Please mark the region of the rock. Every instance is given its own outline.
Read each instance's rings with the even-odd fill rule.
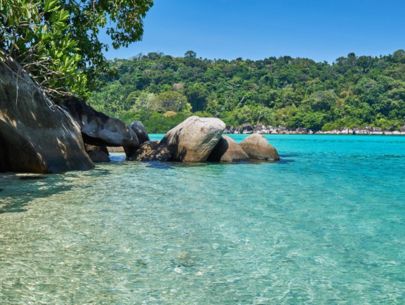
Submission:
[[[275,148],[270,144],[268,142],[261,134],[252,134],[239,144],[249,157],[250,159],[255,160],[277,161],[280,160],[279,154]]]
[[[142,122],[138,121],[135,121],[130,124],[129,128],[133,130],[137,136],[140,145],[141,144],[150,140],[147,132]]]
[[[166,133],[166,134],[160,143],[168,148],[172,156],[172,161],[191,162],[201,162],[206,161],[208,157],[221,138],[223,132],[225,128],[225,124],[220,120],[216,118],[201,118],[193,115]]]
[[[244,124],[240,127],[239,132],[245,134],[249,134],[253,133],[254,129],[254,127],[249,124]]]
[[[80,125],[84,142],[87,144],[99,146],[120,146],[124,147],[126,154],[131,155],[139,146],[139,141],[135,131],[125,125],[122,121],[108,116],[95,110],[84,102],[84,101],[76,97],[69,97],[59,101],[58,104],[65,108]]]
[[[108,152],[111,153],[125,153],[125,151],[123,147],[122,147],[116,146],[118,147],[107,147]]]
[[[231,138],[227,136],[223,135],[221,139],[215,147],[208,159],[208,161],[215,162],[235,162],[248,160],[249,156],[245,152],[238,143],[237,143]]]
[[[46,97],[40,87],[33,82],[28,73],[23,70],[15,61],[10,59],[0,63],[0,171],[43,173],[53,173],[74,170],[87,170],[93,168],[93,164],[85,151],[79,125],[75,122],[69,114]]]
[[[196,259],[188,252],[184,251],[181,251],[172,261],[172,262],[177,268],[184,267],[194,267],[196,263]]]
[[[231,126],[226,126],[225,131],[224,129],[224,134],[232,134],[236,133],[237,130],[233,127]]]
[[[134,160],[141,161],[168,161],[171,159],[171,155],[169,150],[168,150],[166,146],[162,145],[159,144],[159,142],[153,141],[146,141],[148,142],[144,142],[136,152],[135,157],[134,155]]]
[[[85,146],[86,151],[88,154],[91,160],[96,163],[106,162],[110,162],[109,153],[106,146],[95,146],[87,144]]]
[[[136,134],[138,141],[139,145],[148,141],[149,141],[149,137],[147,132],[143,124],[139,121],[135,121],[130,124],[129,128]],[[139,147],[140,146],[136,146],[128,147],[129,146],[125,147],[124,148],[127,158],[127,160],[135,160],[136,158],[136,152]]]

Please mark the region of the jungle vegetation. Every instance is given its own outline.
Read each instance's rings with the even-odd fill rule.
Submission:
[[[278,57],[271,57],[261,60],[234,59],[230,60],[198,58],[195,52],[189,51],[182,57],[175,57],[159,53],[152,53],[136,56],[130,59],[117,59],[109,63],[115,74],[105,74],[98,80],[104,83],[93,92],[90,98],[91,104],[99,110],[120,118],[127,122],[134,120],[142,120],[150,132],[164,132],[192,114],[221,117],[228,125],[237,126],[247,123],[255,125],[260,124],[275,126],[283,126],[291,129],[306,128],[315,131],[347,128],[378,127],[387,130],[396,130],[405,124],[405,50],[399,50],[390,55],[377,57],[358,56],[353,53],[337,59],[334,63],[318,62],[306,58]]]

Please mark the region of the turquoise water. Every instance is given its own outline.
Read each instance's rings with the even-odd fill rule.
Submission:
[[[193,165],[119,162],[121,156],[115,154],[113,163],[99,166],[92,171],[49,176],[39,180],[22,180],[12,175],[0,175],[0,304],[304,304],[405,304],[405,137],[351,136],[290,136],[268,136],[284,158],[281,163],[227,164],[199,164]]]

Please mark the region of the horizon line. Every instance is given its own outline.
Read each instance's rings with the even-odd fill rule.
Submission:
[[[397,52],[405,52],[405,48],[401,48],[385,54],[373,55],[367,55],[357,54],[354,52],[349,52],[348,54],[340,56],[331,61],[327,60],[317,60],[309,57],[305,57],[288,55],[271,55],[267,57],[261,58],[246,58],[241,56],[232,58],[213,58],[198,56],[198,53],[192,50],[185,51],[183,55],[172,55],[161,51],[157,51],[141,52],[135,55],[126,57],[110,57],[106,56],[107,61],[122,60],[131,60],[146,56],[150,54],[157,54],[161,56],[169,56],[173,58],[185,58],[186,53],[190,51],[195,52],[197,56],[195,58],[200,60],[221,61],[235,61],[239,60],[252,61],[259,61],[274,58],[278,59],[288,57],[292,59],[299,59],[310,60],[316,63],[326,63],[331,64],[335,63],[340,58],[346,58],[353,54],[358,58],[362,57],[377,58],[382,58],[394,55]]]

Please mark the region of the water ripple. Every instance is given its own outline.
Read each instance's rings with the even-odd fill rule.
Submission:
[[[344,140],[345,144],[338,147],[330,137],[269,137],[278,146],[285,163],[199,164],[193,166],[180,164],[124,162],[122,158],[111,164],[102,164],[92,171],[49,176],[39,180],[22,180],[13,175],[0,175],[0,299],[2,304],[243,304],[405,304],[405,201],[405,166],[403,158],[403,142],[384,137],[369,142]]]

